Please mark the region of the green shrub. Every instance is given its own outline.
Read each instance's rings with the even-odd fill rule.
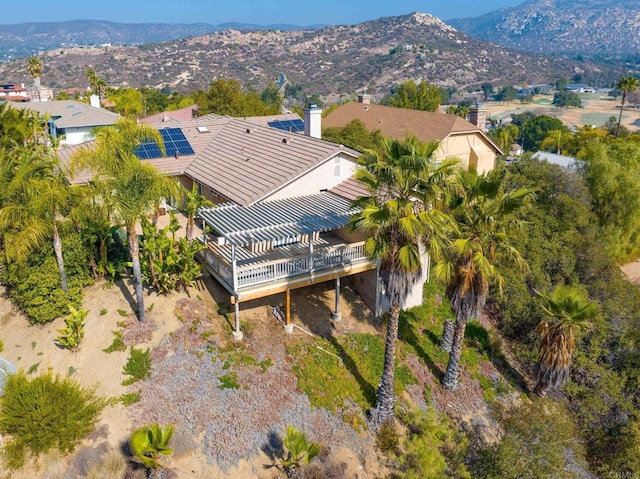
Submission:
[[[226,374],[219,377],[220,385],[217,387],[220,389],[239,389],[241,386],[238,381],[237,373],[231,371]]]
[[[129,316],[129,312],[126,311],[121,309],[118,309],[117,311],[120,316],[125,317]]]
[[[394,421],[390,420],[383,423],[377,433],[376,438],[376,446],[382,453],[397,455],[400,451],[400,435]]]
[[[4,348],[4,344],[2,340],[0,340],[0,353],[3,352]]]
[[[5,451],[8,468],[15,469],[22,465],[27,455],[36,456],[55,448],[64,453],[72,451],[80,439],[92,432],[100,413],[107,404],[106,400],[96,397],[93,390],[83,388],[73,380],[48,373],[29,379],[23,371],[8,377],[5,387],[5,396],[0,399],[0,430],[7,441]]]
[[[77,351],[84,334],[84,322],[88,313],[88,311],[82,309],[76,310],[73,306],[69,305],[70,315],[65,320],[66,327],[57,331],[61,334],[56,339],[59,345],[72,351]]]
[[[427,411],[415,410],[400,415],[402,421],[406,424],[408,431],[400,454],[395,464],[398,470],[393,476],[398,479],[438,479],[444,477],[453,477],[461,479],[470,479],[471,476],[464,463],[468,442],[465,436],[459,433],[444,416],[440,416],[431,408]]]
[[[159,292],[164,293],[180,290],[184,290],[201,275],[201,265],[195,258],[196,253],[206,247],[198,241],[188,241],[184,238],[175,239],[175,232],[181,227],[171,212],[171,220],[168,226],[160,230],[154,224],[142,219],[143,238],[140,243],[140,257],[142,273],[145,282],[157,288]]]
[[[144,350],[131,347],[130,350],[130,355],[123,369],[123,374],[127,375],[131,377],[124,380],[122,384],[126,386],[131,384],[139,380],[145,379],[150,376],[151,363],[149,355],[151,351],[148,349]]]
[[[123,405],[125,406],[129,406],[136,403],[140,401],[141,397],[139,392],[133,392],[131,393],[126,393],[120,396],[120,400]]]
[[[103,316],[107,314],[108,312],[109,311],[105,308],[102,308],[100,311],[100,315]]]
[[[528,401],[520,407],[507,411],[503,411],[500,415],[505,432],[502,442],[480,452],[480,459],[474,463],[474,477],[483,478],[510,478],[527,477],[531,478],[574,477],[566,472],[569,465],[565,458],[572,458],[572,462],[579,464],[586,469],[584,446],[572,416],[563,406],[548,399],[537,399],[533,401]]]
[[[9,263],[2,271],[2,281],[7,285],[9,297],[13,303],[23,311],[31,323],[44,324],[68,313],[68,305],[70,304],[77,308],[81,307],[82,289],[92,281],[88,265],[87,253],[76,233],[65,232],[62,236],[65,265],[68,283],[68,293],[64,293],[60,285],[60,277],[53,249],[49,244],[45,245],[41,250],[30,255],[26,261]]]
[[[114,334],[114,338],[111,344],[106,348],[102,350],[106,353],[111,353],[117,351],[121,352],[126,350],[126,346],[123,339],[123,335],[121,331],[116,331],[111,332]]]

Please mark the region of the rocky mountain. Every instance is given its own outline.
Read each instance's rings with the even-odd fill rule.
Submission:
[[[599,59],[626,58],[640,55],[640,2],[636,0],[530,0],[519,6],[498,10],[479,17],[447,21],[450,25],[474,37],[490,41],[503,46],[533,53],[541,53],[574,56],[581,55]]]
[[[205,23],[183,24],[159,24],[119,23],[95,20],[75,20],[66,22],[30,23],[7,25],[0,25],[0,61],[8,61],[55,49],[80,46],[119,45],[132,45],[165,42],[227,29],[256,30],[289,30],[318,28],[318,25],[302,27],[288,24],[262,25],[239,23],[226,23],[215,25]]]
[[[311,30],[283,31],[249,31],[227,30],[165,43],[136,46],[113,46],[61,48],[40,55],[44,67],[42,82],[57,89],[89,86],[83,72],[90,67],[111,86],[147,86],[182,91],[208,87],[209,82],[217,77],[238,78],[245,86],[261,89],[282,73],[290,84],[300,84],[309,91],[324,94],[351,94],[358,88],[368,87],[370,92],[386,92],[393,86],[407,79],[426,80],[441,86],[458,88],[489,81],[500,83],[535,83],[572,75],[586,68],[593,72],[599,69],[594,65],[520,53],[469,37],[429,14],[416,13],[408,15],[389,17],[350,26],[334,26]],[[0,65],[0,77],[5,81],[30,82],[26,59]]]

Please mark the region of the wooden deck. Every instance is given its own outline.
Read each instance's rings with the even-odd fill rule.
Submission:
[[[214,276],[239,302],[257,298],[297,288],[376,268],[375,262],[368,258],[364,251],[364,242],[348,243],[331,233],[321,234],[319,239],[314,241],[312,247],[307,243],[298,243],[291,245],[277,247],[263,252],[252,252],[244,248],[235,248],[235,265],[232,247],[209,243],[203,253],[206,265]]]

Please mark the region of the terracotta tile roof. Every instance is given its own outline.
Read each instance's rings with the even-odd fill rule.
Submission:
[[[198,154],[192,164],[186,169],[186,173],[197,181],[212,188],[232,201],[245,206],[255,203],[310,170],[342,152],[354,158],[360,155],[356,152],[343,146],[306,136],[287,133],[273,128],[258,126],[247,121],[224,116],[220,121],[227,122],[201,154]]]
[[[378,105],[350,102],[340,106],[327,115],[322,121],[323,128],[344,126],[352,120],[357,119],[361,120],[370,131],[380,130],[381,134],[387,137],[395,139],[404,139],[409,132],[422,141],[441,141],[452,133],[469,132],[481,132],[478,128],[469,122],[457,116],[437,113]]]
[[[198,109],[197,105],[190,105],[190,106],[177,110],[161,112],[141,119],[140,122],[142,123],[153,124],[162,122],[189,121],[194,118],[194,109]]]

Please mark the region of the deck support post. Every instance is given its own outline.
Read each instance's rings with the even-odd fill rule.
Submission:
[[[341,314],[339,311],[340,288],[340,277],[337,277],[335,281],[335,306],[334,310],[331,315],[333,321],[339,321],[342,319]]]
[[[235,298],[234,306],[235,308],[235,323],[234,330],[232,336],[234,341],[238,342],[243,340],[243,333],[240,328],[240,317],[239,302],[237,298]]]
[[[202,223],[203,239],[203,244],[207,245],[206,225],[206,223],[204,219],[202,219]]]
[[[285,331],[288,335],[293,333],[293,325],[291,322],[291,311],[290,313],[291,307],[290,290],[291,289],[287,288],[285,294],[286,298],[285,305]]]
[[[312,232],[309,236],[309,269],[312,274],[313,272],[314,267],[313,260],[313,251],[314,253],[313,246],[313,234]]]
[[[375,293],[375,309],[374,314],[375,318],[379,318],[382,316],[381,305],[381,296],[380,285],[381,281],[380,276],[380,263],[378,260],[376,263]]]

